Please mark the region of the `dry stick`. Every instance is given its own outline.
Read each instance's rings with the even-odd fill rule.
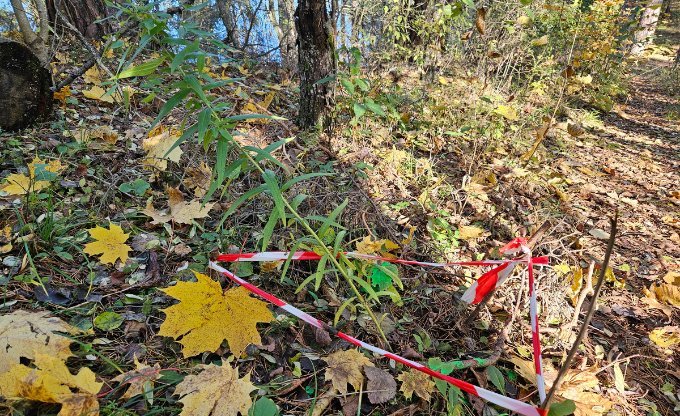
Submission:
[[[475,320],[483,308],[488,304],[495,293],[497,289],[494,289],[487,293],[476,307],[464,321],[461,328],[469,327],[471,323]],[[541,239],[550,226],[549,222],[544,222],[538,229],[530,238],[526,244],[531,248]]]
[[[610,224],[611,228],[610,235],[605,255],[600,271],[597,282],[591,302],[588,308],[586,316],[582,324],[576,339],[571,348],[546,398],[540,408],[547,409],[552,399],[560,385],[562,380],[569,368],[578,350],[580,345],[587,333],[588,327],[594,314],[597,300],[604,282],[606,272],[614,246],[617,228],[618,214],[618,210],[616,211],[614,219],[610,219]]]

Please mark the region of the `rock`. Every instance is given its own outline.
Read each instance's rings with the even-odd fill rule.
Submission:
[[[28,47],[16,41],[0,38],[0,110],[0,129],[7,131],[19,130],[28,126],[40,119],[44,119],[52,113],[53,95],[51,90],[52,82],[50,71],[42,65],[39,59],[32,53]]]

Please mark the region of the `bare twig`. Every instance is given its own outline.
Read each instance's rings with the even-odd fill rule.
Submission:
[[[587,334],[588,327],[595,311],[595,306],[605,280],[606,272],[614,246],[616,236],[618,216],[618,211],[616,211],[614,219],[610,219],[611,231],[604,259],[602,263],[597,283],[595,287],[591,302],[588,308],[587,312],[576,339],[571,348],[548,394],[541,406],[544,410],[549,406],[550,402],[559,388],[562,380],[569,368],[579,348],[579,346]]]

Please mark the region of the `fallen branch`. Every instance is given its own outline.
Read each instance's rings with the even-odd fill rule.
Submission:
[[[604,259],[602,263],[597,283],[595,287],[591,302],[588,308],[587,312],[576,339],[571,348],[546,398],[541,405],[541,408],[547,409],[557,390],[559,389],[561,382],[569,368],[578,350],[580,345],[587,333],[588,327],[596,309],[595,306],[605,280],[606,272],[614,246],[616,236],[618,216],[618,211],[616,211],[614,219],[610,219],[611,231]]]

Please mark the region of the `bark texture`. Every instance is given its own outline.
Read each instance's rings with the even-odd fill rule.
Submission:
[[[0,129],[8,131],[14,131],[28,126],[39,119],[46,118],[52,111],[53,95],[51,89],[52,82],[49,70],[44,67],[41,61],[27,46],[17,42],[0,38],[0,110]]]
[[[37,16],[32,16],[37,23],[37,30],[34,29],[28,17],[29,13],[26,9],[27,6],[20,0],[10,0],[11,5],[13,10],[24,41],[25,43],[38,58],[44,66],[48,66],[50,58],[48,45],[49,33],[48,15],[45,0],[34,0],[33,3]]]
[[[108,11],[104,0],[47,0],[47,9],[52,27],[59,28],[59,18],[66,19],[82,34],[87,38],[92,39],[98,39],[107,34],[111,33],[113,29],[111,25],[107,20],[101,20],[108,16]]]
[[[630,52],[635,55],[641,54],[651,42],[656,31],[661,12],[663,0],[649,0],[649,2],[643,11],[639,23],[639,27],[633,36],[633,45]]]
[[[333,82],[318,82],[336,73],[334,46],[334,35],[324,0],[299,0],[295,15],[295,24],[298,35],[298,68],[300,79],[300,102],[298,120],[298,125],[302,128],[317,126],[324,128],[328,125],[326,115],[333,102]]]

